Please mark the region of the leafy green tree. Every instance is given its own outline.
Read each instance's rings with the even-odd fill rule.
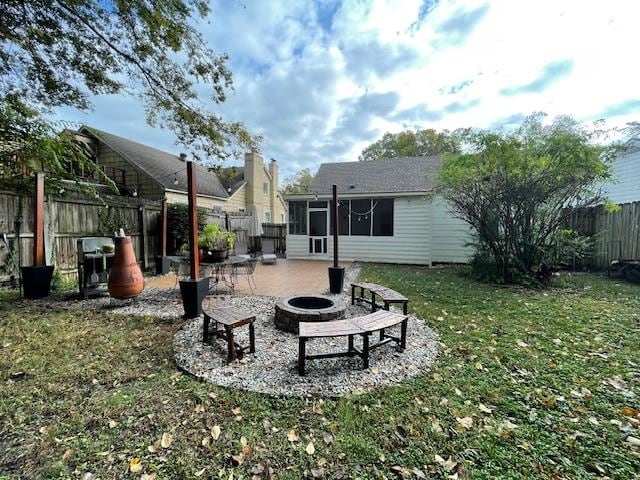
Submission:
[[[551,271],[547,262],[552,261],[561,231],[570,212],[569,206],[592,206],[605,200],[597,184],[609,178],[611,161],[619,152],[620,146],[601,142],[607,132],[585,127],[568,117],[559,117],[549,124],[543,124],[544,114],[537,114],[527,118],[517,130],[507,133],[486,131],[466,132],[463,139],[468,153],[446,154],[440,180],[440,192],[449,202],[453,215],[467,222],[475,233],[477,254],[473,266],[479,276],[486,275],[501,282],[547,282]]]
[[[56,127],[60,126],[44,120],[38,111],[28,107],[18,99],[12,96],[7,96],[0,103],[0,188],[22,193],[30,192],[33,188],[33,173],[44,170],[47,193],[60,194],[71,188],[88,193],[95,193],[90,183],[81,183],[82,177],[93,177],[110,186],[115,190],[115,186],[88,157],[69,131],[56,132]]]
[[[201,0],[168,0],[152,2],[143,0],[5,0],[0,3],[0,90],[22,100],[27,105],[45,107],[69,106],[84,110],[90,109],[90,95],[128,93],[139,97],[144,104],[148,124],[173,130],[179,142],[197,156],[225,158],[242,150],[253,149],[259,139],[253,138],[240,123],[226,121],[209,111],[200,99],[200,92],[207,87],[210,92],[209,99],[216,104],[224,102],[228,91],[232,88],[232,76],[226,65],[227,55],[212,52],[194,26],[196,20],[206,18],[210,12],[208,2]]]
[[[284,179],[284,185],[281,191],[285,195],[308,193],[311,189],[311,185],[313,181],[314,177],[309,168],[306,168],[293,175],[289,176]]]
[[[447,153],[456,153],[460,152],[460,137],[465,130],[457,130],[453,132],[446,130],[439,132],[433,129],[425,129],[423,130],[406,130],[395,134],[389,133],[385,133],[381,139],[367,147],[362,152],[359,159],[362,161],[375,160],[386,158],[422,156],[432,156]]]

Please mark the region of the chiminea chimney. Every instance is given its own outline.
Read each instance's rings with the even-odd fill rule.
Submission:
[[[187,154],[185,153],[180,153],[179,157],[182,162],[186,162],[187,158]]]

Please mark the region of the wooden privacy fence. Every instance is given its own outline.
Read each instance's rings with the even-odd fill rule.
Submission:
[[[567,227],[586,235],[593,235],[595,242],[594,248],[591,256],[586,263],[593,268],[606,269],[613,260],[640,260],[640,202],[621,204],[618,212],[607,212],[603,206],[588,208],[573,209]]]
[[[77,275],[77,240],[82,237],[93,236],[113,236],[114,232],[105,230],[114,218],[124,222],[126,234],[132,237],[137,259],[143,269],[155,266],[155,256],[160,254],[160,236],[161,202],[136,198],[112,197],[105,197],[103,203],[97,199],[76,196],[59,198],[47,197],[45,205],[45,246],[48,264],[53,264],[60,273],[73,276]],[[17,217],[21,215],[22,221],[19,240],[21,255],[21,265],[27,266],[33,263],[33,199],[13,192],[0,191],[0,234],[6,234],[17,262],[18,252],[14,223]],[[0,250],[0,266],[5,266],[0,272],[0,278],[6,279],[10,273],[6,268],[8,253],[6,247]]]

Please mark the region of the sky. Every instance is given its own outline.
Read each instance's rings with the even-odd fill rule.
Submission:
[[[330,0],[212,0],[210,18],[198,26],[214,51],[228,53],[235,89],[224,104],[211,107],[227,121],[242,121],[251,132],[263,135],[262,152],[265,159],[274,158],[280,163],[280,179],[308,167],[314,172],[322,162],[355,161],[362,150],[388,132],[398,132],[408,128],[511,128],[532,112],[543,111],[551,116],[568,114],[585,123],[603,118],[613,126],[640,119],[640,65],[637,60],[639,1],[635,0],[397,0],[348,0],[341,2]],[[180,153],[171,133],[146,126],[142,105],[134,98],[121,96],[94,96],[92,112],[84,113],[68,109],[58,111],[59,118],[88,125],[171,152]],[[241,165],[240,159],[227,163]]]

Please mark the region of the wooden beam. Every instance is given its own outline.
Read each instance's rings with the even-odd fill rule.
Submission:
[[[188,190],[188,209],[189,231],[190,263],[190,275],[192,280],[197,280],[199,276],[198,234],[197,194],[196,172],[194,163],[188,159],[187,164]]]
[[[337,268],[338,266],[339,255],[338,248],[339,223],[338,208],[338,204],[337,185],[334,183],[332,187],[333,201],[334,231],[333,234],[333,253],[334,267]]]
[[[141,249],[142,267],[145,271],[149,267],[148,248],[148,241],[147,222],[146,213],[144,205],[139,205],[139,227],[141,236],[140,243]]]
[[[34,223],[33,227],[34,235],[34,251],[33,249],[34,266],[45,266],[44,233],[44,173],[38,172],[35,179],[35,192],[34,215]]]
[[[167,231],[168,223],[167,202],[166,198],[163,198],[161,206],[161,219],[160,226],[161,230],[160,234],[161,250],[161,256],[164,257],[167,255]]]

